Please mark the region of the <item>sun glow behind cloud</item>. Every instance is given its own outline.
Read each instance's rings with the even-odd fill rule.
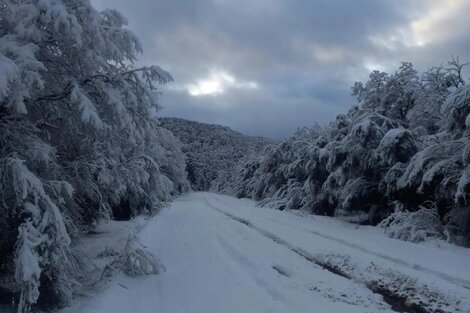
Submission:
[[[198,80],[194,83],[186,85],[185,88],[191,96],[192,96],[221,95],[225,93],[231,89],[243,89],[247,90],[252,89],[258,89],[259,87],[257,83],[252,81],[243,81],[238,79],[234,76],[222,70],[212,70],[207,77]]]
[[[415,38],[416,45],[422,46],[433,41],[439,37],[447,37],[450,33],[454,33],[458,31],[458,29],[453,29],[453,25],[452,21],[459,11],[467,9],[468,4],[468,0],[439,0],[436,4],[424,17],[415,20],[410,23],[410,28]]]
[[[468,0],[436,0],[427,12],[422,16],[411,21],[407,24],[396,28],[389,34],[369,35],[369,41],[376,46],[392,51],[401,49],[402,47],[413,48],[420,48],[440,40],[447,39],[451,36],[456,34],[464,28],[457,25],[459,23],[457,18],[458,12],[468,10]]]

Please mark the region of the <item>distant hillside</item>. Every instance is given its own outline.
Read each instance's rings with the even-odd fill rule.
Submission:
[[[187,156],[187,166],[188,178],[194,190],[208,190],[215,179],[223,172],[232,170],[240,161],[246,162],[258,154],[269,144],[274,143],[272,140],[261,137],[248,136],[235,131],[227,127],[211,124],[202,123],[178,118],[160,118],[161,126],[169,130],[184,144],[183,151]]]

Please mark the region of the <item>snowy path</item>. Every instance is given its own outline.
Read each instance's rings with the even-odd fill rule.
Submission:
[[[139,236],[142,243],[159,258],[166,270],[158,275],[139,278],[120,276],[101,294],[64,311],[82,313],[151,313],[298,312],[419,312],[421,307],[439,309],[445,312],[470,312],[470,274],[467,268],[470,260],[470,252],[466,249],[445,245],[441,247],[417,245],[386,238],[377,229],[370,227],[356,227],[329,218],[297,215],[254,207],[254,202],[208,193],[193,193],[180,198],[148,223]],[[389,296],[390,290],[395,293],[408,292],[416,303],[422,301],[423,306],[405,308],[396,301],[392,308],[377,291]],[[386,297],[391,304],[397,297]]]

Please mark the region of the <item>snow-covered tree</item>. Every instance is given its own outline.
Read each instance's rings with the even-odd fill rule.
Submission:
[[[383,72],[374,71],[370,74],[369,79],[364,86],[361,82],[356,82],[352,88],[352,95],[355,96],[363,109],[371,112],[378,113],[393,119],[407,120],[408,114],[414,106],[416,101],[416,93],[418,92],[420,85],[416,70],[413,67],[412,63],[403,61],[398,71],[391,75]]]
[[[228,188],[220,190],[242,197],[250,197],[267,206],[280,209],[302,209],[315,213],[353,218],[356,222],[376,224],[391,214],[386,223],[390,236],[419,242],[425,238],[452,237],[457,243],[470,244],[470,141],[470,92],[461,75],[463,64],[455,58],[445,67],[433,67],[420,77],[411,64],[404,62],[396,72],[391,75],[377,71],[372,72],[366,84],[356,82],[352,89],[359,103],[345,114],[340,115],[327,128],[314,132],[303,130],[280,144],[271,146],[257,159],[248,163],[229,179]],[[431,225],[435,231],[426,232],[426,225]]]
[[[364,86],[361,82],[355,82],[352,88],[352,95],[355,96],[364,109],[369,110],[373,112],[378,112],[381,110],[381,106],[383,99],[385,95],[386,84],[388,79],[388,74],[377,70],[370,72],[369,79]]]
[[[441,65],[437,67],[434,67],[423,73],[421,80],[422,86],[417,92],[418,94],[414,108],[410,112],[410,127],[415,128],[421,127],[425,129],[425,132],[433,134],[439,130],[441,116],[440,111],[442,105],[449,93],[447,84],[448,82],[446,71]]]
[[[408,62],[403,62],[398,71],[391,75],[387,81],[386,88],[386,93],[384,97],[381,110],[383,114],[394,119],[398,119],[404,121],[408,119],[408,114],[415,105],[417,96],[420,86],[417,72],[413,67],[412,63]]]
[[[5,226],[0,243],[0,276],[11,276],[16,273],[16,287],[8,290],[20,293],[18,312],[27,312],[36,302],[44,308],[64,305],[71,299],[74,285],[79,283],[72,272],[70,238],[78,238],[81,232],[100,218],[110,216],[125,218],[141,213],[151,213],[174,195],[189,188],[186,178],[184,158],[179,141],[167,131],[159,127],[156,117],[158,109],[156,86],[172,80],[171,75],[157,66],[135,67],[134,63],[141,46],[136,36],[126,27],[128,21],[115,10],[96,11],[88,0],[4,0],[0,6],[0,147],[0,225]],[[56,295],[41,303],[41,294]]]

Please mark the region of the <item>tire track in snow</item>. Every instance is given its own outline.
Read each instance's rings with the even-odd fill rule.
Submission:
[[[293,252],[310,262],[319,266],[335,275],[337,275],[349,280],[353,280],[353,277],[344,272],[340,269],[329,264],[316,257],[310,253],[299,247],[297,247],[289,243],[277,236],[253,224],[248,220],[224,211],[211,204],[204,195],[204,201],[209,207],[222,214],[238,222],[243,224],[275,242],[276,243],[286,247]],[[409,306],[406,298],[393,294],[393,292],[382,288],[378,288],[375,284],[369,283],[364,283],[363,286],[375,293],[381,295],[386,303],[390,305],[391,309],[396,312],[413,313],[429,313],[426,309],[413,305],[414,306]]]
[[[375,256],[398,265],[404,266],[416,271],[427,274],[433,275],[441,279],[458,286],[470,290],[470,281],[453,276],[422,266],[418,264],[412,264],[405,261],[404,260],[387,255],[369,250],[357,244],[351,243],[345,240],[341,239],[312,230],[304,228],[299,228],[294,225],[285,222],[281,222],[273,218],[270,218],[259,215],[256,216],[264,218],[279,224],[296,228],[331,241],[333,241],[362,252]],[[213,199],[220,202],[226,206],[233,208],[231,205],[217,198]]]
[[[233,246],[229,241],[218,235],[218,240],[220,244],[229,256],[233,259],[237,260],[236,264],[237,263],[241,263],[250,270],[249,275],[255,284],[261,288],[274,299],[280,300],[285,303],[287,302],[283,294],[278,291],[270,286],[256,271],[256,267],[254,263],[250,259],[250,258],[241,251]]]

